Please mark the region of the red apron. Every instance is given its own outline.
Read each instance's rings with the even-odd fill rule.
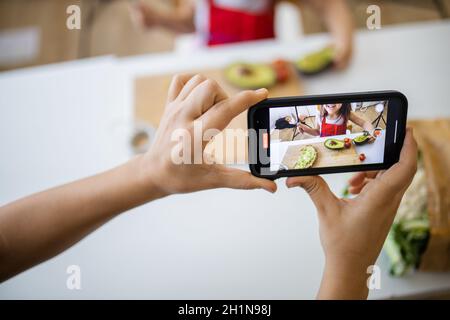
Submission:
[[[337,124],[330,124],[326,123],[326,117],[325,115],[322,119],[320,136],[323,137],[346,134],[347,124],[345,117],[343,123],[339,125]]]
[[[274,27],[274,1],[265,12],[255,13],[242,12],[235,9],[218,7],[215,5],[214,0],[209,0],[209,6],[210,10],[209,19],[209,33],[208,44],[209,46],[221,44],[271,38],[275,38]]]

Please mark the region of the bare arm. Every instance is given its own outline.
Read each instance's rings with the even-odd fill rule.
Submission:
[[[320,135],[320,128],[319,124],[315,121],[315,126],[316,127],[312,128],[302,123],[303,122],[305,122],[306,118],[308,117],[304,115],[300,115],[299,118],[298,128],[302,133],[305,132],[311,135],[316,136]]]
[[[316,123],[316,128],[311,128],[305,125],[300,123],[298,126],[302,131],[314,136],[319,136],[320,134],[320,129]]]
[[[78,241],[86,235],[118,214],[131,208],[163,196],[150,179],[144,180],[139,171],[143,158],[140,156],[121,166],[101,174],[32,195],[9,204],[0,208],[0,231],[4,244],[0,249],[0,281],[9,277],[57,254]]]
[[[100,174],[62,186],[35,194],[0,207],[0,282],[20,272],[61,252],[112,218],[129,209],[150,201],[172,194],[224,187],[243,189],[263,188],[271,192],[276,190],[275,182],[254,177],[250,173],[216,164],[175,164],[171,157],[172,149],[178,146],[177,141],[172,141],[171,134],[176,129],[184,129],[193,137],[193,121],[201,120],[205,131],[209,129],[223,130],[234,117],[252,105],[267,97],[267,90],[245,91],[231,98],[227,97],[217,83],[202,76],[183,75],[175,77],[170,86],[166,110],[163,116],[152,147],[146,154],[134,158],[123,165]],[[197,151],[202,156],[204,148]]]
[[[371,132],[374,128],[370,121],[367,121],[358,116],[353,112],[351,112],[350,115],[349,120],[363,128],[365,130]]]
[[[331,1],[327,0],[304,0],[305,3],[310,5],[322,18],[327,28],[332,36],[336,53],[335,54],[335,64],[337,68],[343,68],[347,66],[351,57],[352,52],[353,34],[353,19],[351,13],[345,0],[335,0]]]
[[[181,0],[176,3],[175,7],[171,10],[166,9],[156,6],[152,6],[140,1],[138,2],[131,8],[133,15],[137,17],[138,23],[146,28],[156,27],[157,26],[166,28],[181,33],[190,33],[195,31],[194,20],[195,2],[188,0]]]

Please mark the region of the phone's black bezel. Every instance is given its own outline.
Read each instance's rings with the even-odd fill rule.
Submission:
[[[251,173],[256,176],[271,179],[276,179],[282,177],[312,175],[358,171],[383,170],[388,168],[398,161],[406,130],[406,126],[408,103],[407,98],[401,92],[395,91],[377,91],[375,92],[365,92],[334,94],[320,95],[298,96],[278,98],[271,98],[264,100],[250,108],[247,115],[248,121],[248,129],[254,129],[258,133],[260,129],[267,129],[269,122],[269,107],[276,107],[297,106],[318,104],[335,103],[377,101],[388,100],[388,108],[384,158],[384,162],[379,164],[356,165],[292,170],[285,170],[274,172],[269,170],[270,174],[261,174],[261,167],[270,168],[270,163],[266,165],[261,164],[259,160],[259,148],[262,143],[262,137],[258,135],[256,139],[252,139],[249,135],[249,165]],[[269,149],[270,153],[270,133],[268,137]],[[396,135],[395,144],[394,141],[394,135]]]

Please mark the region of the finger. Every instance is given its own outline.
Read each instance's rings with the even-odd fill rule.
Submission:
[[[365,179],[362,183],[356,186],[349,186],[348,190],[350,194],[356,195],[360,193],[364,188],[372,179]]]
[[[362,193],[366,186],[367,185],[375,179],[377,179],[382,176],[382,174],[386,171],[384,170],[379,170],[381,171],[376,171],[366,172],[370,175],[366,175],[361,183],[357,184],[349,185],[348,192],[355,195]]]
[[[232,97],[217,104],[211,108],[202,116],[205,124],[205,129],[214,129],[223,130],[231,121],[234,118],[241,113],[257,103],[267,98],[268,93],[267,89],[263,88],[254,91],[250,90],[243,91]]]
[[[390,190],[385,191],[390,192],[401,190],[405,191],[413,178],[417,169],[417,165],[418,147],[413,135],[412,129],[408,128],[406,134],[403,146],[401,151],[400,156],[399,162],[395,164],[383,174],[379,179],[385,183],[383,184],[390,186]]]
[[[224,91],[215,80],[211,79],[207,79],[201,83],[193,89],[185,100],[189,108],[188,112],[194,119],[200,116],[215,104],[228,98]]]
[[[348,66],[351,56],[351,48],[341,44],[339,44],[334,46],[334,50],[333,67],[338,70],[341,70]]]
[[[319,213],[323,213],[326,211],[326,207],[331,205],[335,203],[337,199],[323,178],[318,176],[306,176],[302,177],[290,177],[286,180],[286,184],[288,188],[299,186],[303,188],[307,192],[317,209]]]
[[[378,172],[376,176],[376,178],[378,178],[382,176],[386,170],[382,170],[378,171]]]
[[[348,182],[350,186],[358,186],[364,183],[364,182],[366,178],[371,179],[375,178],[377,176],[378,172],[379,171],[368,171],[366,172],[358,172],[353,175],[349,180]]]
[[[182,89],[177,98],[180,100],[185,100],[188,96],[194,89],[196,87],[200,84],[207,79],[204,75],[198,74],[195,75],[189,79]]]
[[[171,102],[177,98],[181,91],[188,81],[190,79],[193,77],[192,74],[176,74],[172,79],[169,87],[167,101]]]
[[[277,188],[276,183],[270,180],[253,176],[252,174],[246,171],[240,170],[218,165],[217,168],[219,168],[220,176],[220,186],[229,188],[238,189],[263,189],[271,193],[276,192]]]
[[[333,60],[333,67],[337,70],[341,70],[346,68],[348,64],[348,61],[343,58],[345,57],[338,57]]]
[[[348,184],[351,186],[358,186],[363,183],[366,177],[367,173],[365,172],[357,172],[348,180]]]

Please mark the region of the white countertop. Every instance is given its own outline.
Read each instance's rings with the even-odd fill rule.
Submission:
[[[75,298],[226,299],[313,299],[319,285],[324,260],[319,241],[315,208],[302,190],[287,190],[280,179],[278,192],[274,195],[261,191],[216,190],[173,196],[134,209],[113,220],[64,253],[0,285],[0,299],[17,298]],[[327,37],[321,35],[305,38],[297,43],[279,43],[271,41],[212,49],[204,52],[160,54],[119,59],[108,57],[0,73],[0,204],[48,187],[91,174],[118,164],[129,157],[128,136],[132,119],[132,80],[135,75],[185,70],[224,64],[236,59],[260,60],[282,56],[293,58],[325,43]],[[359,32],[356,37],[355,56],[350,68],[342,72],[331,72],[304,80],[307,94],[388,89],[396,89],[405,93],[410,103],[409,118],[449,117],[450,47],[450,22],[418,24]],[[387,274],[387,262],[382,254],[378,263],[382,270],[381,290],[370,292],[370,298],[381,298],[450,289],[450,273],[439,274],[417,273],[401,279],[390,278]],[[81,267],[82,290],[72,291],[66,288],[66,267],[74,263]],[[349,174],[326,175],[333,190],[339,194]]]

